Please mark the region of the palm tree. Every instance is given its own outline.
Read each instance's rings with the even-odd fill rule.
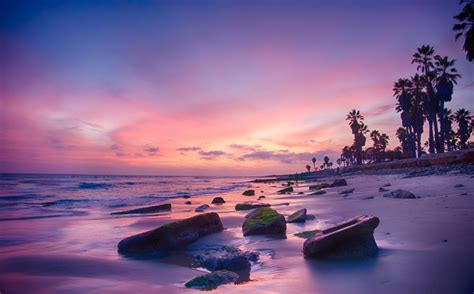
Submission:
[[[315,157],[313,157],[312,160],[313,165],[314,169],[315,172],[316,170],[316,166],[315,165],[316,161],[317,161]]]
[[[357,110],[353,109],[346,117],[346,120],[348,120],[354,137],[354,144],[356,151],[356,158],[357,164],[362,164],[362,148],[365,144],[366,140],[364,133],[368,132],[367,127],[363,124],[364,116]]]
[[[329,167],[330,160],[328,156],[326,156],[324,157],[324,161],[323,165],[326,165],[324,166]]]
[[[309,173],[311,169],[311,166],[310,165],[306,165],[306,168],[308,172]]]
[[[443,124],[444,128],[444,135],[445,139],[446,147],[448,151],[452,151],[456,144],[456,138],[455,133],[452,128],[452,124],[454,120],[454,116],[451,109],[444,108],[444,120]]]
[[[467,148],[467,142],[470,136],[472,131],[472,127],[471,122],[472,118],[469,111],[463,108],[462,108],[457,111],[456,112],[454,116],[455,121],[458,123],[458,129],[457,136],[459,140],[459,149],[463,149]]]
[[[407,140],[408,144],[408,148],[411,154],[410,158],[415,156],[415,145],[412,116],[410,114],[413,108],[412,101],[412,92],[413,84],[411,80],[407,79],[398,79],[394,84],[393,91],[398,103],[396,108],[397,112],[401,112],[402,126],[406,129],[408,136]]]
[[[463,47],[466,52],[466,57],[471,63],[474,59],[474,2],[472,1],[461,0],[460,3],[467,3],[463,8],[462,12],[453,17],[459,22],[454,25],[453,29],[456,33],[457,31],[455,39],[457,40],[464,34],[465,39]]]
[[[437,129],[436,118],[434,105],[436,105],[434,91],[432,85],[432,70],[434,67],[433,61],[434,49],[432,46],[427,45],[423,45],[422,47],[417,48],[417,52],[413,56],[412,64],[417,62],[417,70],[421,71],[423,75],[423,79],[425,83],[426,90],[428,103],[428,110],[429,114],[428,118],[429,124],[429,149],[430,153],[435,153],[435,143],[434,138],[438,138]],[[434,128],[434,134],[433,131],[433,126]]]
[[[444,118],[444,103],[452,100],[453,88],[454,85],[457,84],[457,78],[461,77],[457,72],[457,68],[454,68],[455,59],[449,60],[447,56],[443,57],[436,55],[435,58],[435,70],[437,76],[435,80],[436,87],[436,91],[440,104],[440,138],[442,143],[441,148],[441,152],[445,151],[444,150],[445,139]]]
[[[422,150],[421,137],[424,130],[424,124],[425,118],[428,114],[428,103],[427,94],[422,90],[424,82],[421,76],[416,74],[410,78],[412,86],[410,92],[412,95],[412,107],[410,110],[410,115],[414,134],[413,153],[415,153],[416,148],[417,157],[421,157]]]
[[[402,127],[399,127],[396,132],[396,136],[400,142],[401,148],[404,155],[405,155],[409,153],[408,142],[408,135],[406,129]]]

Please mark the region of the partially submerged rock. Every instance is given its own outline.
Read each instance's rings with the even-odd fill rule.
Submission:
[[[135,209],[124,211],[110,213],[113,215],[133,214],[141,214],[154,213],[166,211],[170,211],[171,209],[171,205],[172,204],[168,203],[167,204],[163,204],[159,205],[146,207]]]
[[[199,266],[207,269],[211,271],[222,270],[229,270],[238,273],[249,273],[251,266],[251,262],[255,262],[258,260],[259,254],[258,252],[243,251],[238,248],[228,246],[224,246],[216,249],[208,249],[194,256],[195,260],[199,263]]]
[[[306,239],[310,238],[314,236],[318,233],[322,231],[320,230],[308,230],[310,231],[305,231],[293,234],[295,235],[295,236]]]
[[[290,193],[294,191],[293,187],[289,187],[282,189],[276,192],[279,194],[283,194]]]
[[[195,212],[202,212],[209,208],[210,206],[206,204],[202,204],[204,205],[201,205],[195,209]]]
[[[335,226],[322,231],[304,242],[303,251],[306,258],[353,258],[368,257],[376,255],[378,248],[373,235],[374,229],[379,225],[379,218],[372,216],[363,215],[344,222]]]
[[[383,195],[383,197],[393,198],[412,199],[416,199],[417,197],[412,193],[408,191],[400,189],[396,189],[398,190],[394,190],[388,193]]]
[[[389,190],[384,188],[383,186],[381,187],[379,187],[379,192],[388,192]]]
[[[249,202],[246,202],[237,204],[236,203],[235,210],[239,211],[240,210],[250,210],[255,208],[264,207],[268,207],[271,205],[269,204],[263,203]]]
[[[186,246],[192,243],[202,237],[213,233],[223,231],[223,225],[218,214],[213,212],[198,215],[178,221],[169,223],[155,229],[123,239],[118,245],[118,252],[121,254],[135,256],[157,254],[178,249]]]
[[[306,220],[313,220],[317,217],[316,216],[311,214],[307,214],[306,216]]]
[[[247,196],[254,196],[255,194],[255,190],[247,190],[243,192],[242,195]]]
[[[340,194],[350,194],[354,192],[355,190],[355,188],[350,188],[352,189],[343,190],[345,191],[340,192]]]
[[[242,226],[243,234],[244,236],[261,234],[268,235],[281,235],[286,233],[286,222],[284,216],[276,211],[268,207],[262,207],[256,209],[245,216],[245,220]]]
[[[306,207],[295,212],[289,216],[288,215],[287,222],[289,223],[298,222],[302,223],[306,221],[307,210]]]
[[[211,203],[214,204],[221,204],[225,203],[225,200],[221,197],[215,197],[212,201]]]
[[[239,279],[239,275],[231,271],[225,270],[221,270],[213,272],[196,277],[185,283],[186,288],[191,288],[205,290],[211,290],[216,288],[221,285],[229,283],[234,283]]]
[[[330,186],[332,187],[345,186],[347,185],[347,181],[344,179],[335,179],[333,183]]]

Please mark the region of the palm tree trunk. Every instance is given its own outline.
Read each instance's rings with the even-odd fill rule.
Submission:
[[[444,152],[445,140],[445,133],[444,114],[444,99],[441,98],[440,101],[440,121],[441,141],[440,152]]]
[[[434,132],[435,148],[437,153],[438,153],[442,152],[440,150],[441,148],[439,132],[438,125],[437,113],[434,110],[433,113],[433,120]]]
[[[434,147],[433,132],[433,112],[432,105],[433,104],[429,103],[429,113],[428,117],[429,129],[429,151],[430,153],[434,153],[435,151]]]
[[[417,133],[417,157],[418,159],[421,155],[422,151],[421,136],[421,133]]]

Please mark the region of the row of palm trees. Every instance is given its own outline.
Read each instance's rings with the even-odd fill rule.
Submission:
[[[452,121],[456,116],[452,117],[451,113],[445,107],[445,103],[452,100],[454,86],[461,77],[454,66],[456,60],[452,60],[445,56],[436,55],[433,46],[425,45],[417,49],[413,57],[412,63],[417,64],[417,73],[409,78],[400,78],[394,83],[393,92],[398,102],[396,108],[397,112],[401,112],[401,121],[405,132],[397,131],[401,137],[406,137],[407,142],[405,148],[410,157],[419,157],[423,152],[423,146],[421,141],[421,137],[424,130],[424,122],[428,120],[428,148],[430,153],[441,153],[447,150],[452,150],[454,145],[451,131]],[[468,127],[463,129],[458,136],[463,138],[462,148],[466,147],[467,139],[470,135],[469,127],[471,119],[469,111],[463,109],[459,109],[459,117],[463,116],[467,123]]]
[[[331,169],[333,165],[333,164],[328,156],[324,156],[322,165],[319,168],[320,169]],[[313,171],[317,171],[318,170],[318,167],[316,167],[316,161],[317,161],[316,157],[314,157],[310,160],[313,164]],[[311,165],[307,164],[309,165],[306,165],[306,170],[309,172],[311,172]]]

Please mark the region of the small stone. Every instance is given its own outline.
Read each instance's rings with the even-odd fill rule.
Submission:
[[[296,222],[300,223],[304,223],[306,220],[307,209],[305,208],[304,208],[295,212],[289,216],[288,215],[287,221],[288,223],[292,223]]]
[[[259,200],[267,198],[266,197],[262,195],[263,196],[259,196],[258,199]]]
[[[276,192],[279,194],[283,194],[290,193],[294,191],[293,187],[289,187],[282,189]]]
[[[457,188],[461,188],[465,186],[462,184],[457,184],[453,187]]]
[[[326,193],[326,191],[324,190],[319,190],[310,194],[308,195],[322,195]]]
[[[225,203],[225,200],[221,197],[215,197],[212,201],[211,203],[214,204],[221,204]]]
[[[295,236],[306,239],[313,237],[318,233],[322,231],[320,230],[308,230],[310,231],[305,231],[293,234],[295,235]]]
[[[382,187],[381,188],[380,186],[378,191],[381,192],[388,192],[389,190]]]
[[[243,192],[242,195],[247,196],[254,196],[255,194],[255,190],[247,190]]]
[[[187,205],[191,205],[193,203],[190,201],[186,201],[185,204]]]
[[[406,199],[416,199],[417,197],[412,193],[408,191],[400,189],[399,189],[392,191],[389,193],[383,195],[383,197],[393,198]]]
[[[235,210],[239,211],[240,210],[250,210],[255,208],[264,207],[268,207],[271,205],[269,204],[261,203],[247,202],[243,202],[245,203],[240,203],[235,206]]]
[[[331,187],[345,186],[347,185],[347,181],[344,179],[336,179],[331,185]]]
[[[338,194],[350,194],[354,192],[355,190],[355,188],[350,188],[352,189],[348,189],[341,192]]]
[[[202,205],[196,208],[195,211],[196,212],[202,212],[209,208],[210,206],[206,204],[205,204],[203,205]]]

